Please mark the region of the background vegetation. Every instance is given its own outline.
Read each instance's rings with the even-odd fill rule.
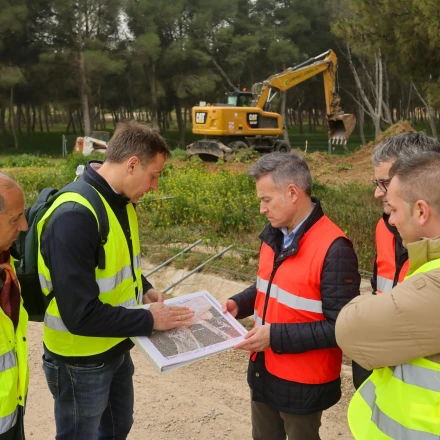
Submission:
[[[224,170],[221,164],[214,165],[214,171],[208,171],[201,161],[185,161],[172,159],[170,164],[166,164],[160,183],[160,191],[150,193],[138,204],[138,210],[144,254],[157,263],[161,263],[176,253],[181,243],[192,243],[201,238],[212,254],[230,244],[234,244],[234,253],[225,257],[209,269],[220,270],[229,276],[250,280],[254,280],[260,242],[258,236],[267,221],[259,213],[259,202],[256,196],[254,182],[246,175]],[[359,267],[365,271],[372,271],[374,256],[374,227],[382,212],[371,194],[371,187],[356,185],[333,187],[314,182],[314,195],[320,199],[327,215],[338,224],[352,241],[359,258]],[[27,204],[33,203],[41,190],[46,187],[60,188],[74,179],[77,166],[86,162],[82,155],[69,155],[67,159],[54,161],[28,155],[11,156],[0,161],[0,168],[14,176],[25,190]],[[193,268],[208,258],[205,254],[197,256],[192,252],[175,262],[188,268]]]
[[[68,133],[89,134],[91,130],[111,130],[120,119],[135,118],[156,123],[164,134],[175,125],[173,143],[182,147],[189,144],[190,108],[199,102],[225,102],[225,93],[253,85],[272,75],[332,48],[337,53],[339,62],[338,84],[344,111],[357,115],[357,139],[353,139],[353,145],[364,144],[387,126],[400,119],[410,120],[436,137],[439,105],[439,73],[437,68],[440,56],[439,9],[436,1],[407,0],[218,0],[214,2],[204,0],[0,0],[0,153],[10,147],[36,153],[50,137],[51,132],[63,126]],[[299,139],[294,141],[304,146],[305,139],[326,128],[322,78],[315,77],[288,91],[285,120],[288,127],[294,127]],[[27,142],[28,138],[38,132],[41,136],[39,142]]]

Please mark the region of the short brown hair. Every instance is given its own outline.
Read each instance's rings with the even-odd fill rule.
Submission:
[[[134,121],[126,121],[118,124],[114,133],[108,144],[105,154],[105,160],[109,162],[120,163],[132,156],[137,156],[143,165],[147,164],[158,154],[162,154],[166,158],[170,156],[170,151],[165,141],[159,133],[157,129],[148,126]]]
[[[427,152],[411,157],[401,157],[393,164],[390,170],[390,178],[397,177],[401,186],[398,191],[403,200],[412,206],[418,200],[425,200],[436,212],[440,214],[440,154],[433,152]]]

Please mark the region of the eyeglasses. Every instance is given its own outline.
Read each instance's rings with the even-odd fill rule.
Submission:
[[[384,193],[388,192],[387,191],[387,187],[390,182],[391,179],[378,179],[372,181],[374,185],[375,185]]]

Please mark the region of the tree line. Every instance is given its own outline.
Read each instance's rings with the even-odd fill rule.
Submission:
[[[364,127],[367,122],[374,125],[376,134],[399,119],[409,119],[412,123],[426,121],[431,135],[437,137],[436,125],[440,105],[438,64],[440,40],[438,25],[440,10],[435,0],[223,0],[30,0],[0,0],[0,132],[11,134],[18,149],[20,136],[30,135],[36,131],[49,131],[55,123],[64,123],[69,131],[89,134],[93,129],[107,129],[106,115],[112,115],[113,124],[124,119],[136,118],[150,122],[167,131],[172,118],[177,122],[181,147],[185,145],[185,131],[190,126],[191,108],[200,102],[226,102],[226,92],[251,88],[253,84],[331,48],[337,53],[339,66],[337,82],[344,112],[356,114],[361,137],[365,144]],[[285,92],[283,108],[285,123],[299,126],[301,133],[305,119],[310,129],[323,123],[325,114],[322,79],[315,77]]]

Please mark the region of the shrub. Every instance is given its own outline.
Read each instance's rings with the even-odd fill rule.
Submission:
[[[25,154],[21,155],[13,156],[8,156],[0,160],[0,168],[31,167],[53,167],[53,161],[37,156]]]
[[[258,216],[258,201],[255,195],[255,186],[253,182],[248,176],[235,174],[222,170],[216,173],[207,173],[202,167],[194,166],[189,166],[181,169],[167,169],[160,183],[161,189],[160,193],[150,193],[141,203],[149,225],[154,228],[162,226],[172,227],[177,226],[198,225],[215,233],[224,235],[235,232],[255,230]]]

